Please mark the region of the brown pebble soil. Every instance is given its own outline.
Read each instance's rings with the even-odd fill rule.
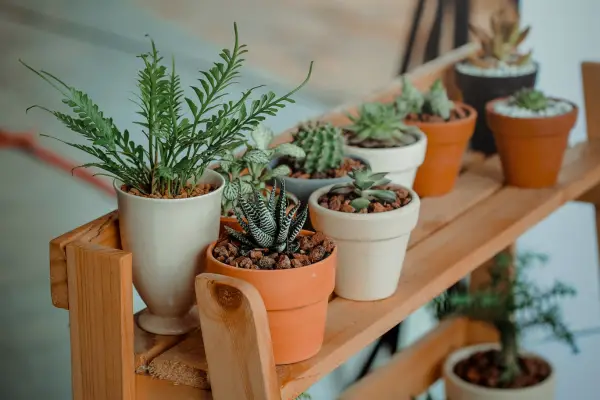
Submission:
[[[149,195],[141,193],[140,191],[134,188],[130,188],[126,185],[122,185],[121,188],[124,192],[137,196],[142,197],[157,199],[181,199],[201,196],[209,193],[217,189],[216,185],[206,184],[198,184],[194,186],[187,184],[183,189],[182,187],[177,195],[169,194],[158,194],[156,193]]]
[[[371,200],[371,204],[366,208],[361,209],[358,213],[374,213],[390,211],[400,208],[411,202],[411,196],[409,191],[405,189],[389,185],[390,186],[378,187],[373,188],[376,189],[393,190],[396,194],[396,201],[392,203],[382,203],[375,200]],[[356,209],[350,204],[352,200],[358,197],[355,193],[345,194],[334,194],[326,193],[319,198],[318,203],[323,207],[335,211],[350,213],[357,213]]]
[[[340,166],[340,167],[321,172],[316,172],[309,174],[301,170],[300,166],[296,165],[294,161],[286,158],[287,159],[282,159],[281,164],[289,166],[292,171],[290,177],[302,179],[330,179],[344,177],[351,171],[354,169],[359,169],[364,167],[364,164],[358,160],[350,158],[345,158]]]
[[[437,115],[433,115],[425,113],[418,114],[414,113],[408,114],[405,120],[408,122],[422,122],[437,123],[450,122],[466,118],[470,115],[469,110],[465,107],[459,107],[454,108],[451,112],[449,120],[445,120],[441,117]]]
[[[333,252],[335,245],[333,241],[325,236],[322,232],[318,232],[313,235],[301,236],[298,238],[300,246],[298,252],[291,254],[271,252],[266,249],[253,249],[247,255],[242,255],[239,243],[232,239],[225,233],[219,240],[213,250],[213,256],[219,261],[234,267],[259,270],[277,270],[295,268],[306,266],[319,262],[326,258]]]
[[[539,358],[531,357],[519,357],[519,362],[522,373],[511,382],[505,383],[501,382],[500,378],[503,372],[502,368],[498,366],[499,350],[489,350],[475,353],[468,358],[457,363],[454,368],[454,373],[459,377],[465,381],[476,385],[489,388],[508,389],[523,388],[536,385],[545,380],[551,373],[551,366],[545,361]]]

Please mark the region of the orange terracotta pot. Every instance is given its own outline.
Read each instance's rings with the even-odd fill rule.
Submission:
[[[469,141],[473,134],[477,117],[477,113],[474,108],[466,104],[457,102],[456,106],[465,109],[468,113],[468,117],[458,120],[446,122],[407,122],[407,124],[418,126],[427,137],[427,147],[424,163],[418,168],[413,188],[420,197],[440,196],[452,191],[461,167],[462,160]]]
[[[329,257],[317,263],[305,267],[283,270],[251,270],[238,268],[227,265],[215,259],[212,253],[215,243],[212,243],[207,250],[207,267],[206,272],[224,275],[243,280],[253,285],[259,292],[264,302],[267,311],[271,336],[273,351],[276,364],[288,364],[302,361],[310,358],[317,354],[321,348],[323,341],[328,304],[328,299],[334,288],[335,282],[335,269],[337,257],[337,247]],[[302,231],[300,235],[310,235],[314,232]]]
[[[494,111],[494,103],[504,99],[497,99],[488,103],[486,107],[486,117],[488,125],[493,132],[503,168],[506,184],[523,188],[541,188],[555,186],[561,167],[570,132],[576,121],[579,109],[573,104],[573,108],[570,112],[555,116],[527,118],[519,118],[503,115]]]

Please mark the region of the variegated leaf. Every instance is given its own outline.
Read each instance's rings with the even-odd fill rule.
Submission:
[[[270,235],[265,232],[252,220],[248,220],[248,224],[251,236],[252,236],[253,240],[257,243],[259,248],[269,248],[275,243],[274,237]]]
[[[274,217],[268,208],[266,203],[261,199],[254,204],[256,204],[259,220],[259,227],[266,233],[271,236],[275,236],[277,228],[277,225]]]
[[[258,149],[253,149],[248,151],[244,154],[242,158],[245,162],[253,164],[265,165],[269,163],[270,159],[269,155],[265,151]]]
[[[279,229],[278,234],[276,238],[277,242],[285,241],[289,234],[290,226],[291,228],[291,223],[295,213],[297,212],[300,206],[299,204],[296,204],[292,210],[286,215],[285,214],[283,218],[280,222],[278,228]]]
[[[240,196],[239,198],[238,196],[238,203],[241,207],[244,215],[249,222],[249,220],[258,221],[258,215],[256,211],[244,197]]]
[[[301,159],[306,157],[305,151],[300,147],[292,143],[283,143],[275,148],[275,153],[282,156],[288,156],[294,158]]]
[[[244,232],[249,233],[249,227],[247,223],[243,220],[245,219],[241,209],[238,207],[234,207],[233,210],[237,220],[240,225],[244,231]]]
[[[235,230],[228,226],[224,226],[224,227],[228,234],[229,235],[235,239],[241,242],[241,243],[250,247],[257,247],[256,244],[251,241],[247,236],[242,233]]]
[[[232,201],[236,199],[238,197],[239,189],[238,191],[239,186],[240,185],[235,182],[228,182],[227,184],[226,182],[223,192],[223,197],[228,200]]]
[[[251,131],[251,136],[255,143],[257,148],[263,150],[267,149],[274,136],[273,131],[268,127],[262,124],[258,124],[252,132]]]
[[[289,166],[283,164],[271,169],[268,173],[269,177],[275,177],[288,176],[291,174],[291,170]]]

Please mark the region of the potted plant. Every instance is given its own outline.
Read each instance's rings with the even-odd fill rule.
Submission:
[[[578,107],[567,100],[547,97],[540,91],[532,89],[522,89],[513,96],[492,101],[487,105],[486,110],[487,121],[494,134],[503,168],[505,178],[507,184],[524,188],[541,188],[555,185],[562,163],[570,132],[575,124],[578,113]]]
[[[417,169],[423,162],[425,155],[427,143],[427,138],[416,126],[408,125],[403,122],[403,116],[397,110],[394,104],[366,103],[360,107],[358,116],[347,115],[353,124],[344,128],[346,143],[344,153],[366,160],[373,172],[377,173],[388,171],[388,177],[394,183],[408,187],[412,187]]]
[[[531,51],[524,53],[519,53],[519,47],[528,35],[530,28],[521,29],[518,16],[515,10],[509,7],[504,7],[491,15],[491,34],[487,33],[484,29],[470,25],[471,30],[482,45],[480,51],[462,63],[457,63],[455,67],[457,84],[462,93],[462,101],[474,107],[478,115],[475,132],[471,140],[471,148],[489,155],[497,152],[493,136],[486,124],[484,116],[486,103],[493,99],[512,95],[518,90],[524,88],[533,88],[535,84],[538,70],[538,64],[532,60]]]
[[[223,156],[216,171],[220,173],[225,179],[225,187],[223,192],[221,214],[227,219],[235,220],[234,211],[239,192],[246,196],[253,194],[256,189],[266,199],[266,190],[270,187],[266,184],[274,179],[290,175],[291,169],[286,165],[279,165],[273,168],[269,168],[269,164],[275,159],[284,156],[300,159],[305,157],[304,149],[292,143],[284,143],[271,148],[270,144],[274,136],[274,131],[260,123],[250,134],[251,141],[246,144],[246,150],[241,157],[235,157],[230,153]],[[298,202],[297,198],[287,191],[287,194],[294,203]]]
[[[528,253],[517,256],[514,264],[507,254],[501,253],[497,257],[490,274],[490,282],[478,288],[473,292],[463,292],[457,291],[449,296],[436,299],[433,304],[454,310],[454,314],[488,322],[497,329],[500,339],[500,344],[483,344],[466,347],[453,352],[445,361],[443,369],[447,397],[457,400],[487,400],[492,399],[505,400],[554,399],[555,372],[550,363],[539,355],[521,350],[519,346],[519,337],[523,331],[533,328],[548,328],[555,338],[564,342],[577,352],[573,335],[562,320],[557,300],[575,294],[574,289],[562,283],[558,282],[548,289],[538,287],[534,282],[526,278],[525,272],[532,266],[546,261],[546,256],[533,253]]]
[[[385,178],[386,173],[372,173],[369,168],[353,171],[349,174],[351,182],[327,186],[317,190],[309,197],[309,209],[312,226],[334,240],[338,248],[338,257],[339,263],[336,275],[335,294],[351,300],[362,301],[380,300],[392,295],[397,287],[410,234],[416,225],[419,216],[420,202],[418,195],[407,187],[396,184]]]
[[[234,23],[235,42],[232,50],[224,49],[220,55],[222,61],[203,73],[199,87],[192,86],[195,98],[184,97],[174,60],[169,68],[163,64],[163,60],[153,42],[151,51],[139,56],[143,63],[137,82],[139,93],[134,101],[139,107],[138,134],[148,139],[145,144],[138,144],[128,130],[119,130],[113,119],[105,116],[87,94],[67,84],[46,71],[38,71],[24,63],[26,67],[50,84],[62,95],[64,104],[72,111],[71,115],[39,106],[32,106],[51,113],[68,128],[81,136],[88,144],[64,142],[87,153],[97,160],[81,167],[95,167],[113,179],[118,201],[120,235],[123,249],[133,253],[133,283],[148,307],[137,320],[142,328],[152,333],[169,335],[186,333],[198,325],[197,313],[192,311],[194,300],[194,277],[205,262],[203,255],[208,245],[218,238],[221,197],[224,185],[223,177],[207,167],[243,144],[243,137],[268,115],[272,115],[292,101],[291,96],[307,82],[281,97],[269,92],[247,105],[252,90],[244,92],[238,100],[224,103],[220,100],[239,75],[246,49],[238,40],[237,27]],[[185,104],[191,118],[184,117]]]
[[[313,356],[320,350],[324,336],[328,299],[334,288],[337,252],[335,244],[322,233],[300,231],[307,217],[307,208],[297,203],[290,211],[286,211],[288,202],[284,185],[282,181],[279,197],[275,199],[276,182],[266,201],[256,190],[251,198],[239,195],[234,210],[239,225],[236,229],[225,225],[226,234],[217,242],[210,245],[207,251],[207,272],[215,273],[241,279],[255,286],[261,295],[267,311],[274,355],[276,364],[288,364],[305,360]]]
[[[341,128],[335,127],[329,123],[317,123],[302,124],[293,135],[293,143],[303,150],[304,157],[296,157],[292,155],[277,158],[272,163],[274,170],[281,168],[291,171],[290,176],[284,175],[280,177],[285,181],[287,190],[296,195],[303,204],[307,204],[309,196],[317,189],[328,185],[351,181],[347,173],[356,168],[361,168],[368,165],[366,161],[356,157],[344,155],[344,139]],[[307,221],[306,227],[310,229],[310,225]]]
[[[450,101],[441,79],[436,80],[427,93],[422,93],[412,85],[404,75],[402,93],[396,101],[396,106],[400,115],[406,115],[405,120],[407,124],[417,126],[427,137],[427,148],[423,164],[418,168],[413,188],[421,197],[432,196],[440,196],[450,192],[453,188],[460,170],[462,161],[468,142],[474,131],[477,112],[471,107],[463,103]]]

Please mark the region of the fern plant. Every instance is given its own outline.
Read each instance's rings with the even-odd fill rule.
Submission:
[[[396,201],[396,194],[393,190],[377,189],[374,187],[388,185],[392,181],[384,177],[388,172],[376,173],[372,173],[370,168],[366,168],[352,171],[347,174],[352,180],[351,182],[338,184],[334,185],[328,192],[332,194],[347,194],[354,193],[357,197],[349,203],[357,212],[369,206],[372,200],[391,203]]]
[[[550,289],[542,289],[524,275],[525,271],[533,265],[547,262],[547,257],[541,254],[527,253],[517,256],[514,263],[508,253],[501,253],[496,258],[490,273],[490,283],[472,292],[457,291],[449,295],[444,295],[435,299],[432,304],[436,308],[452,308],[456,314],[491,323],[497,330],[500,336],[500,350],[499,365],[504,371],[500,379],[502,383],[510,383],[522,372],[518,361],[519,351],[519,337],[523,331],[533,328],[548,328],[555,338],[566,343],[574,352],[578,351],[573,334],[562,320],[558,300],[565,297],[575,295],[575,289],[557,281]]]
[[[276,194],[278,184],[276,183],[265,201],[258,191],[254,191],[254,198],[248,198],[243,196],[240,190],[234,211],[238,222],[242,228],[243,232],[239,232],[227,226],[225,228],[230,236],[241,243],[241,253],[245,254],[254,249],[267,249],[272,252],[292,254],[298,251],[299,245],[297,238],[308,215],[308,208],[304,207],[300,211],[300,203],[296,204],[288,213],[287,208],[287,200],[284,181],[282,180],[278,198]]]
[[[341,128],[335,127],[329,123],[314,123],[312,124],[303,124],[293,135],[293,143],[302,148],[306,156],[300,160],[296,160],[295,165],[297,169],[309,174],[326,171],[339,168],[342,164],[344,159],[344,140]]]
[[[404,116],[398,113],[393,104],[371,103],[367,103],[362,105],[358,116],[347,115],[353,124],[345,128],[349,132],[348,143],[351,145],[360,145],[364,147],[397,147],[407,145],[414,143],[418,140],[416,135],[419,131],[418,127],[406,125],[403,121]]]
[[[396,100],[395,105],[398,113],[404,118],[410,114],[426,114],[438,116],[445,120],[449,119],[454,108],[454,104],[449,98],[446,90],[441,79],[437,79],[432,85],[427,93],[422,93],[412,84],[405,74],[402,78],[402,93]]]
[[[177,193],[185,189],[188,182],[197,182],[209,164],[229,154],[244,143],[245,133],[251,131],[269,115],[274,115],[288,103],[293,103],[292,95],[305,85],[311,75],[312,62],[306,79],[298,87],[281,96],[269,92],[250,102],[250,96],[259,86],[247,90],[235,101],[223,101],[227,89],[239,78],[246,46],[239,43],[237,27],[234,23],[234,44],[232,50],[224,49],[220,54],[221,62],[217,62],[207,71],[201,71],[200,86],[190,86],[196,97],[185,97],[173,60],[169,69],[165,65],[153,41],[149,52],[139,56],[144,66],[138,73],[136,102],[140,119],[136,123],[147,140],[145,145],[134,142],[128,130],[120,130],[112,119],[106,116],[92,100],[82,91],[73,87],[46,71],[39,71],[20,60],[22,64],[56,89],[63,97],[63,103],[71,109],[71,115],[36,105],[29,108],[39,108],[53,115],[68,128],[90,142],[86,144],[63,142],[95,157],[97,161],[85,164],[80,167],[96,167],[102,170],[101,174],[115,178],[146,195],[156,194],[161,195]],[[191,117],[183,116],[185,104]]]
[[[304,150],[292,143],[284,143],[271,148],[269,146],[274,136],[274,131],[260,123],[250,134],[251,140],[246,144],[247,148],[244,154],[238,158],[229,153],[223,157],[217,170],[224,177],[226,184],[223,192],[222,203],[222,215],[229,216],[234,209],[239,194],[246,196],[257,190],[261,194],[266,187],[266,183],[275,178],[290,175],[291,169],[286,165],[280,165],[272,169],[267,168],[272,160],[280,156],[287,156],[299,159],[305,157]]]
[[[527,88],[523,88],[516,93],[511,100],[511,104],[515,106],[536,112],[544,110],[549,106],[549,100],[542,91],[534,89]]]

